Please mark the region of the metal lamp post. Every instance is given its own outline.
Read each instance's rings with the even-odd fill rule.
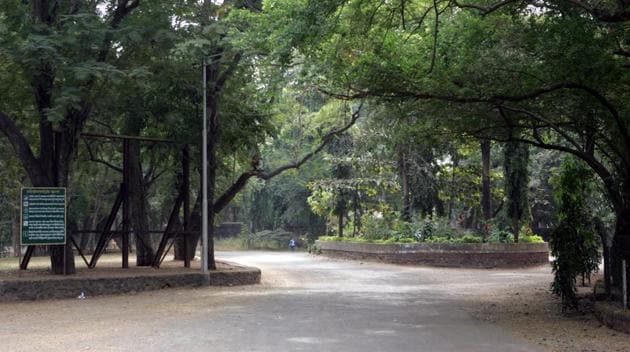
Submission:
[[[202,61],[203,79],[203,120],[202,143],[202,221],[202,251],[201,255],[202,259],[202,273],[208,273],[208,190],[207,179],[208,175],[207,164],[207,104],[207,90],[206,67],[206,60],[204,56]]]

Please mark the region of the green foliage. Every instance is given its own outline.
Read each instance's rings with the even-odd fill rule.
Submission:
[[[364,219],[362,231],[359,236],[351,237],[327,236],[320,236],[318,240],[327,241],[338,241],[378,243],[418,243],[416,242],[455,244],[462,243],[514,243],[513,235],[509,231],[493,230],[489,236],[484,237],[483,235],[458,231],[448,225],[447,219],[443,218],[437,218],[433,219],[428,217],[418,222],[407,222],[396,219],[389,222],[386,218],[379,216],[372,216]],[[530,229],[522,233],[522,243],[540,243],[544,242],[541,237],[532,233]]]
[[[247,242],[247,248],[254,249],[265,249],[280,250],[288,248],[289,240],[293,238],[297,240],[295,234],[281,229],[276,230],[265,230],[254,233],[249,235],[246,240]]]
[[[524,243],[544,243],[544,241],[542,237],[538,235],[533,235],[529,236],[525,235],[520,237],[519,242]]]
[[[336,236],[320,236],[319,235],[318,240],[323,241],[341,241],[346,240],[342,237]]]
[[[490,234],[487,238],[487,241],[493,243],[514,243],[514,237],[512,233],[504,230],[499,229],[495,229],[493,228]]]
[[[471,243],[483,243],[483,237],[479,235],[466,234],[466,235],[459,237],[440,236],[436,236],[431,238],[426,241],[428,243],[456,244]]]
[[[388,238],[391,236],[392,232],[389,225],[387,221],[384,217],[368,216],[363,219],[363,233],[362,237],[369,241],[372,240],[383,240]]]
[[[530,226],[526,225],[522,227],[521,226],[521,230],[519,234],[519,242],[524,243],[543,243],[544,241],[542,237],[538,235],[534,234]]]
[[[504,148],[504,166],[506,202],[506,211],[508,218],[511,220],[516,242],[519,240],[518,235],[520,228],[519,223],[529,210],[528,193],[528,180],[529,148],[526,144],[514,142],[507,142]]]
[[[318,245],[313,243],[314,244],[310,244],[307,246],[307,250],[309,254],[320,255],[321,253],[321,249]]]
[[[550,242],[551,254],[556,258],[553,263],[554,281],[552,285],[552,291],[561,297],[563,310],[577,307],[576,288],[576,280],[578,276],[583,275],[589,276],[592,272],[597,271],[600,260],[598,249],[598,242],[589,219],[586,203],[592,186],[592,173],[584,164],[574,158],[568,157],[563,162],[560,175],[554,180],[557,202],[559,207],[558,220],[558,225],[552,233]]]

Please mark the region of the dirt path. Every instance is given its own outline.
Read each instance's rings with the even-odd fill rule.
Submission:
[[[445,295],[452,297],[469,313],[478,320],[503,327],[518,337],[525,339],[547,351],[560,352],[599,352],[630,351],[630,336],[610,329],[600,323],[591,313],[592,303],[587,299],[581,299],[580,311],[565,314],[561,312],[559,299],[550,293],[550,284],[553,278],[550,267],[540,267],[516,270],[487,270],[439,268],[414,268],[397,266],[403,271],[409,270],[420,274],[426,279],[438,283],[435,288]],[[266,278],[269,285],[281,285],[287,278],[286,273],[270,270]],[[591,291],[590,287],[579,288],[581,295],[587,296]],[[319,260],[336,262],[336,260],[325,258]]]
[[[629,337],[619,334],[613,336],[609,329],[593,326],[591,320],[565,319],[554,313],[540,314],[539,309],[553,309],[553,302],[545,292],[550,276],[548,269],[500,271],[421,268],[332,260],[300,253],[228,252],[219,254],[219,258],[260,267],[263,271],[263,284],[255,286],[184,290],[174,289],[140,294],[0,305],[0,351],[188,351],[197,350],[230,351],[543,351],[630,351]],[[586,344],[590,337],[595,335],[595,349]],[[506,298],[517,296],[516,302]]]

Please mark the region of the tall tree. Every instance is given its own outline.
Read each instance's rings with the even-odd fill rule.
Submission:
[[[33,0],[28,2],[18,1],[4,1],[0,6],[3,22],[0,49],[2,57],[18,70],[12,73],[21,77],[22,86],[16,88],[32,91],[32,111],[28,113],[22,112],[0,111],[0,129],[11,143],[33,186],[69,186],[69,176],[79,137],[92,110],[96,93],[106,77],[115,69],[110,63],[113,44],[125,20],[139,4],[139,0],[118,0],[103,8],[104,14],[100,15],[96,2],[73,1]],[[65,250],[60,246],[52,246],[52,272],[62,274],[64,266],[69,274],[74,272],[74,258],[69,241]],[[35,123],[38,127],[38,144],[29,140],[30,129]],[[86,45],[89,41],[97,45]]]
[[[486,222],[486,228],[484,233],[488,233],[488,222],[493,218],[492,203],[491,180],[490,176],[491,164],[491,141],[486,139],[481,139],[480,142],[481,157],[482,163],[482,181],[481,204],[484,221]]]
[[[591,216],[588,215],[587,200],[590,195],[592,186],[592,172],[580,160],[570,157],[563,161],[561,172],[555,181],[555,193],[559,207],[558,225],[552,232],[550,243],[552,255],[557,259],[553,262],[554,280],[552,287],[553,292],[561,297],[562,301],[563,311],[568,308],[577,308],[578,302],[576,295],[576,281],[580,275],[591,277],[591,273],[598,269],[600,260],[596,238],[593,224],[590,220]]]
[[[519,240],[520,225],[523,217],[528,215],[529,211],[528,192],[528,173],[529,153],[527,145],[517,142],[507,142],[504,147],[504,168],[505,182],[506,208],[507,216],[510,220],[515,242]]]

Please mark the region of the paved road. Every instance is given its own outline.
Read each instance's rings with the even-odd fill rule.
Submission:
[[[226,252],[217,254],[219,258],[259,267],[263,270],[263,284],[251,287],[183,289],[107,297],[0,305],[0,351],[80,351],[84,350],[113,351],[409,351],[539,351],[536,347],[516,338],[503,329],[474,320],[461,307],[462,297],[472,290],[525,279],[543,273],[533,270],[519,272],[418,268],[334,260],[297,253],[261,252]]]

